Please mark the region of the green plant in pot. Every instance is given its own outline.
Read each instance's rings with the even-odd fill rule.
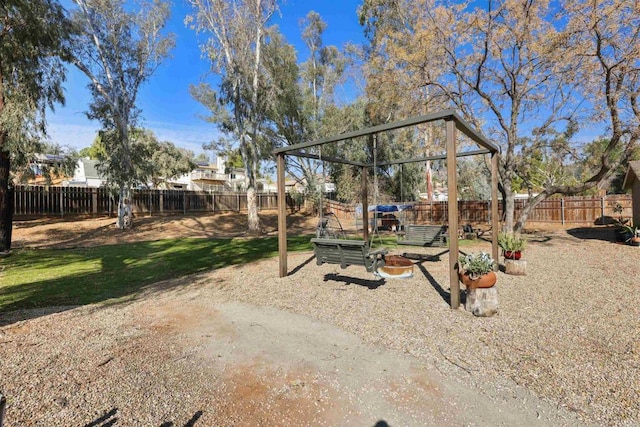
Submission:
[[[495,260],[486,252],[481,252],[477,254],[472,254],[460,255],[458,265],[460,281],[468,288],[485,288],[492,287],[497,282],[497,277],[494,271],[496,266]]]
[[[627,225],[628,219],[623,219],[622,214],[624,208],[620,203],[616,203],[616,204],[613,208],[614,213],[618,214],[618,217],[614,224],[614,229],[615,241],[619,243],[624,243],[628,241],[632,237],[632,233],[630,230],[629,225]]]
[[[518,233],[508,232],[501,232],[498,236],[498,244],[503,251],[504,259],[511,259],[518,260],[522,257],[522,252],[525,248],[527,243],[526,239]]]
[[[629,225],[625,225],[623,228],[624,230],[625,242],[633,246],[640,246],[640,226]]]

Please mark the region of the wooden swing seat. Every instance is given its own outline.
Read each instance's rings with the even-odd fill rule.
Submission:
[[[404,232],[398,234],[398,245],[423,246],[447,246],[447,227],[443,225],[419,225],[414,224],[405,226]]]
[[[371,251],[368,242],[356,240],[314,238],[310,240],[313,245],[317,264],[320,265],[324,263],[340,265],[343,269],[351,265],[365,266],[367,272],[375,273],[379,267],[384,265],[384,255],[388,253],[387,249],[382,249]]]

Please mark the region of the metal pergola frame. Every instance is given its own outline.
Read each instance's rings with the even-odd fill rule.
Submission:
[[[387,124],[380,125],[281,148],[274,150],[277,166],[278,216],[279,276],[284,277],[288,274],[287,261],[287,244],[285,174],[285,159],[286,155],[316,159],[329,162],[346,164],[362,167],[362,192],[363,238],[368,241],[368,227],[367,176],[366,169],[375,165],[350,161],[345,159],[317,155],[300,150],[364,136],[369,136],[388,131],[441,120],[446,123],[446,154],[390,161],[377,163],[376,166],[421,162],[431,160],[446,159],[448,176],[448,211],[450,288],[451,292],[450,304],[452,309],[457,309],[460,304],[460,288],[456,266],[459,255],[458,237],[457,168],[457,157],[487,154],[491,154],[491,176],[492,188],[491,195],[492,255],[494,259],[498,259],[498,206],[496,202],[498,198],[498,164],[499,148],[474,129],[457,114],[455,110],[450,109]],[[457,131],[461,132],[482,148],[478,150],[457,153]]]

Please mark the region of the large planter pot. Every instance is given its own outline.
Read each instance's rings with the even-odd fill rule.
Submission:
[[[520,260],[522,255],[522,252],[520,251],[506,251],[506,249],[503,253],[505,259]]]
[[[497,278],[496,273],[492,271],[484,275],[483,275],[476,279],[472,279],[468,274],[464,273],[459,274],[460,281],[464,284],[467,289],[480,288],[489,288],[495,285]]]
[[[629,240],[629,244],[633,246],[640,246],[640,237],[636,237],[631,237]]]

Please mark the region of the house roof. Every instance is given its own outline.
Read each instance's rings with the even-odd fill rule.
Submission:
[[[103,179],[98,172],[97,167],[98,160],[93,160],[84,158],[79,160],[83,163],[84,169],[85,178],[90,179]]]
[[[630,161],[623,183],[623,189],[626,190],[631,188],[633,184],[634,180],[640,179],[640,159],[635,161]]]

